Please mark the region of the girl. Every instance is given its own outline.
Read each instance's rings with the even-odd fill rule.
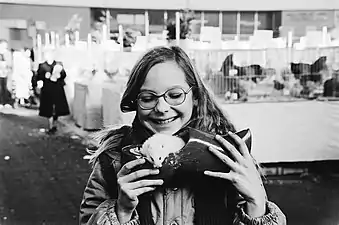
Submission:
[[[147,52],[135,66],[132,71],[120,104],[123,112],[137,111],[132,127],[124,126],[118,129],[109,129],[101,132],[99,136],[99,147],[92,156],[93,169],[84,192],[83,198],[80,208],[80,224],[125,224],[160,225],[175,224],[182,225],[186,224],[193,225],[260,224],[286,224],[285,216],[275,204],[268,201],[257,167],[243,140],[234,135],[235,129],[210,94],[192,65],[190,59],[180,47],[158,47]],[[227,188],[201,182],[204,191],[195,185],[176,188],[162,188],[163,180],[155,179],[145,179],[146,176],[154,175],[159,173],[159,169],[140,169],[135,171],[136,167],[145,163],[145,159],[138,159],[122,164],[121,159],[121,148],[133,142],[141,143],[155,133],[174,134],[186,127],[192,127],[216,135],[216,139],[224,149],[232,155],[232,159],[212,148],[209,150],[232,169],[228,173],[205,171],[205,177],[215,177],[230,184]],[[224,139],[217,135],[228,133],[239,146],[239,152]],[[241,195],[242,201],[238,200]]]

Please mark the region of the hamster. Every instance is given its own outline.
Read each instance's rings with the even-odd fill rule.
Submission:
[[[145,141],[140,150],[140,153],[151,163],[152,163],[155,168],[159,168],[162,167],[163,162],[170,153],[175,153],[179,151],[184,147],[185,143],[182,139],[176,136],[169,135],[163,134],[155,134]]]

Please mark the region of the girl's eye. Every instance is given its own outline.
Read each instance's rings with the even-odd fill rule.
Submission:
[[[169,93],[168,96],[173,99],[180,98],[182,98],[180,97],[184,94],[180,93]]]
[[[151,102],[157,99],[156,98],[155,96],[154,96],[141,96],[140,99],[140,101],[145,102]]]

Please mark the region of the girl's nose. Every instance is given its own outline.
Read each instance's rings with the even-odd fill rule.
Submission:
[[[158,112],[166,112],[170,109],[170,105],[165,101],[164,97],[160,97],[158,100],[158,102],[156,106],[155,105],[155,110]]]

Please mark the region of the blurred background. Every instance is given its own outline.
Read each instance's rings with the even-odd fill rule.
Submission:
[[[12,103],[0,105],[0,204],[0,224],[77,224],[78,210],[83,190],[90,172],[85,149],[92,144],[88,135],[107,126],[131,122],[134,113],[122,113],[118,105],[130,72],[135,63],[147,49],[158,46],[180,45],[189,56],[208,87],[239,130],[249,127],[253,134],[253,156],[262,164],[266,178],[265,183],[269,197],[279,205],[287,216],[288,224],[301,224],[330,225],[339,224],[339,169],[339,0],[291,0],[280,1],[260,0],[253,1],[245,0],[230,1],[214,0],[127,0],[121,1],[99,0],[0,0],[0,72],[5,71],[0,77],[6,79],[7,87]],[[64,88],[71,113],[67,117],[60,119],[58,132],[54,135],[46,134],[46,122],[38,116],[39,98],[42,84],[35,81],[37,69],[50,53],[62,63],[67,75]],[[20,94],[24,87],[30,91],[23,98]]]

